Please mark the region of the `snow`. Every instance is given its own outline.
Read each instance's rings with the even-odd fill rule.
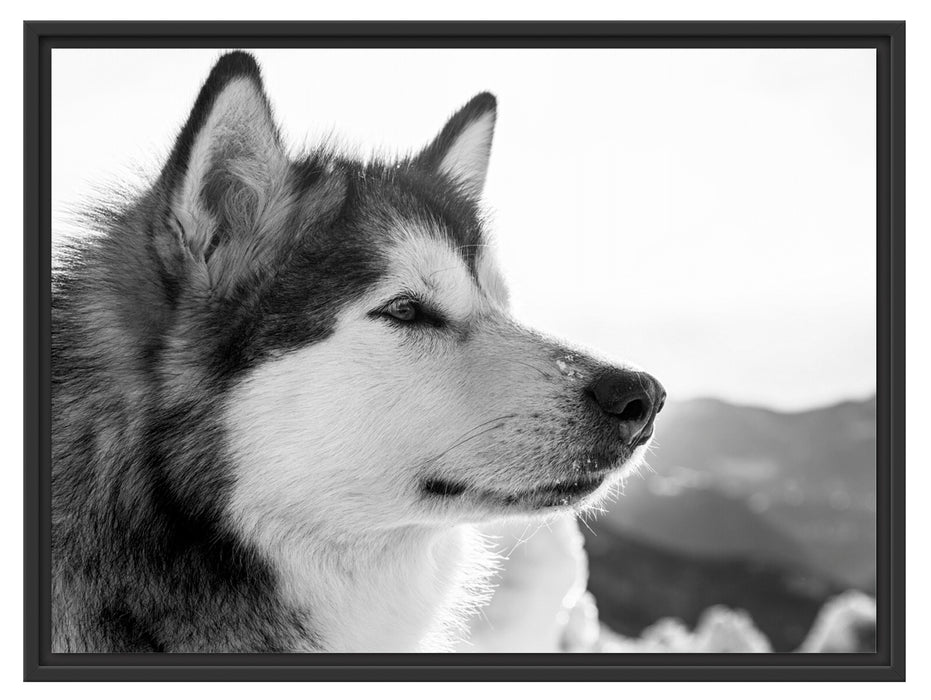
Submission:
[[[561,374],[571,380],[582,378],[582,373],[572,365],[576,357],[572,355],[567,355],[562,359],[557,359],[555,362]]]
[[[816,619],[807,637],[799,648],[800,652],[835,653],[873,651],[875,647],[876,607],[876,600],[859,591],[852,590],[838,596],[825,604]]]
[[[458,646],[460,652],[590,652],[619,653],[658,652],[681,653],[768,653],[774,649],[746,612],[719,605],[707,608],[692,631],[680,619],[663,618],[644,630],[637,639],[619,635],[600,623],[595,598],[587,590],[588,562],[581,533],[574,516],[564,516],[544,522],[515,520],[486,527],[483,531],[493,539],[505,560],[492,600],[472,622],[470,639]],[[875,643],[876,601],[860,591],[849,591],[825,603],[798,652],[843,652],[872,651]]]

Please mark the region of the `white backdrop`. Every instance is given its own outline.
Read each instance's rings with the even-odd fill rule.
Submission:
[[[408,152],[428,142],[451,112],[480,90],[492,90],[499,98],[499,116],[486,196],[518,317],[542,329],[644,367],[663,380],[674,399],[705,395],[795,409],[874,391],[875,57],[869,50],[265,50],[255,51],[287,142],[296,150],[329,137],[363,154]],[[68,212],[106,184],[156,172],[219,51],[205,50],[55,51],[53,62],[53,194],[56,231],[68,231]]]

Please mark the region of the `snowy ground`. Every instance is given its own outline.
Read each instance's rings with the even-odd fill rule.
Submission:
[[[470,639],[459,648],[461,652],[601,652],[609,653],[658,652],[772,652],[770,642],[745,612],[715,605],[704,612],[693,631],[678,619],[668,618],[656,621],[637,638],[628,638],[615,633],[600,623],[595,598],[587,591],[588,565],[581,534],[573,517],[552,520],[541,527],[538,523],[511,523],[488,529],[506,559],[493,600],[473,621]],[[820,612],[799,652],[844,652],[873,651],[875,644],[876,605],[872,598],[857,591],[850,591],[829,601]]]

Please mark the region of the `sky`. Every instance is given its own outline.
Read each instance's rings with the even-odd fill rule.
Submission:
[[[490,90],[498,97],[498,118],[485,196],[500,263],[510,286],[514,313],[523,322],[614,359],[634,362],[658,377],[674,399],[708,396],[791,411],[867,395],[875,391],[875,54],[867,49],[630,50],[312,49],[254,51],[286,142],[294,152],[330,138],[359,153],[406,153],[424,146],[457,108],[479,91]],[[53,236],[75,233],[72,211],[112,183],[141,183],[140,172],[157,173],[219,50],[53,50]]]

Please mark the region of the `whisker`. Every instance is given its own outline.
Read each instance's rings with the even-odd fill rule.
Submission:
[[[547,379],[552,379],[553,375],[549,374],[537,367],[531,364],[517,359],[511,358],[502,357],[497,360],[503,360],[507,362],[510,362],[524,366],[537,372],[542,376]]]
[[[418,467],[422,467],[438,460],[454,449],[469,441],[481,436],[491,431],[504,427],[502,422],[515,417],[519,414],[509,414],[504,416],[498,417],[484,422],[468,430],[453,444],[442,452],[434,456],[423,461]],[[492,423],[498,423],[476,433],[473,432]]]
[[[511,548],[505,556],[506,559],[509,559],[518,546],[526,542],[525,536],[532,523],[528,522],[525,527],[518,539]]]
[[[592,535],[597,537],[597,535],[586,520],[583,513],[583,515],[579,518],[579,520],[589,531]]]

